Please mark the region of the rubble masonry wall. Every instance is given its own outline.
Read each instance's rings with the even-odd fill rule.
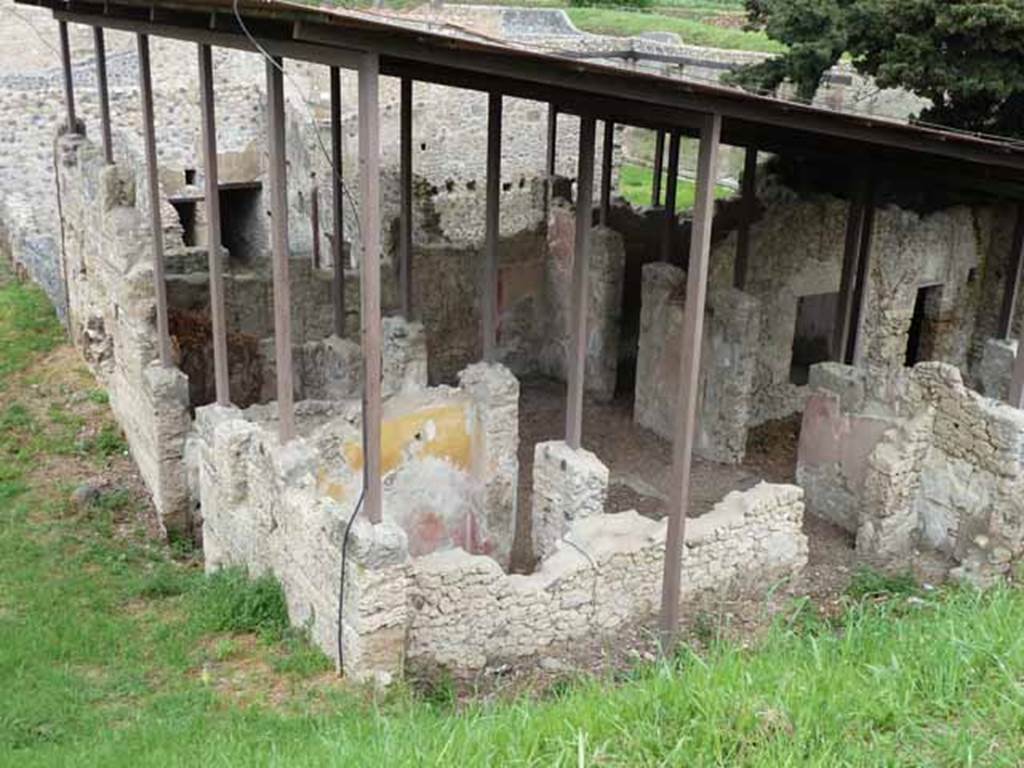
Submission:
[[[797,478],[807,495],[808,509],[856,533],[859,553],[882,564],[903,568],[913,563],[918,551],[936,552],[951,559],[957,566],[953,574],[983,581],[1008,571],[1012,562],[1024,554],[1024,415],[1019,410],[987,398],[966,387],[957,368],[943,363],[921,363],[913,368],[881,374],[827,363],[812,369],[813,392],[805,409],[800,441]]]

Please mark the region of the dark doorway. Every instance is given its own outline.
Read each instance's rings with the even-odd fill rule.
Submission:
[[[834,359],[832,348],[835,320],[838,304],[838,293],[826,293],[799,297],[794,332],[790,370],[790,380],[792,384],[802,386],[808,384],[810,367],[815,364]]]
[[[936,346],[943,285],[919,287],[917,294],[909,332],[905,360],[905,366],[910,367],[920,362],[934,360],[936,356]]]
[[[172,206],[175,210],[182,228],[182,232],[183,244],[187,247],[194,247],[196,244],[196,209],[197,201],[190,199],[171,199],[170,201]]]
[[[221,185],[219,198],[221,212],[222,244],[232,261],[247,263],[254,261],[266,248],[265,218],[262,203],[262,189],[259,183]]]

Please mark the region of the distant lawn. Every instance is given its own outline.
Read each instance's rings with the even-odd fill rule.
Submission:
[[[603,8],[571,8],[566,10],[574,24],[582,30],[597,34],[620,36],[633,36],[647,32],[668,32],[678,34],[683,43],[687,44],[737,50],[774,53],[784,51],[783,47],[760,32],[753,32],[717,26],[695,19],[655,12],[643,12]]]
[[[653,169],[636,165],[622,165],[619,171],[619,189],[621,196],[634,205],[641,206],[649,206],[651,202],[651,193],[653,181]],[[677,184],[677,210],[681,211],[693,208],[695,195],[695,182],[685,179],[680,179]],[[716,198],[723,199],[735,195],[736,191],[724,186],[718,185],[715,191]],[[664,193],[664,178],[663,180],[663,195]]]

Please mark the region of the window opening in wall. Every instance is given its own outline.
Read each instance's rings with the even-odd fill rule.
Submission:
[[[184,170],[185,185],[194,185],[196,181],[196,169],[189,168]]]
[[[253,183],[221,185],[219,195],[221,213],[222,243],[232,261],[248,263],[254,261],[266,249],[266,233],[262,205],[262,187],[257,181]]]
[[[170,201],[177,214],[182,230],[182,234],[183,242],[186,247],[192,247],[196,245],[196,200],[179,199]]]
[[[917,293],[908,338],[905,360],[905,365],[909,367],[923,361],[930,361],[935,359],[943,285],[920,286]]]
[[[812,365],[834,359],[832,348],[836,314],[838,305],[839,293],[826,293],[799,297],[798,301],[792,348],[790,371],[790,380],[792,384],[802,386],[808,383],[810,369]]]

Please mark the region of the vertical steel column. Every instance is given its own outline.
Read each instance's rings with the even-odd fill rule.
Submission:
[[[875,210],[875,193],[874,180],[869,178],[866,187],[857,271],[845,357],[845,362],[850,365],[860,365],[863,351],[862,346],[861,323],[867,303],[871,264]]]
[[[664,168],[665,130],[658,130],[656,133],[655,143],[652,187],[651,200],[651,205],[655,207],[660,206],[661,202],[662,179]]]
[[[678,261],[675,251],[675,244],[678,224],[676,218],[676,204],[680,149],[680,133],[673,131],[670,136],[669,149],[669,162],[665,193],[664,220],[664,231],[662,241],[662,261],[671,263],[674,259]]]
[[[756,147],[746,148],[741,194],[742,212],[742,219],[737,234],[737,248],[734,265],[734,287],[740,290],[744,290],[746,286],[749,260],[750,240],[750,229],[755,208],[758,152]]]
[[[557,146],[557,131],[558,109],[554,104],[549,104],[548,110],[547,127],[547,135],[546,162],[545,171],[548,184],[548,191],[550,195],[552,190],[553,180],[556,174]]]
[[[1019,343],[1018,350],[1013,371],[1010,392],[1009,403],[1019,409],[1024,407],[1024,338]]]
[[[321,235],[319,195],[319,191],[315,174],[312,174],[311,180],[310,197],[310,208],[312,239],[312,258],[314,269],[320,269],[322,260],[320,239]]]
[[[400,118],[400,227],[398,278],[401,313],[407,319],[412,319],[412,154],[412,110],[413,84],[411,79],[404,77],[401,81]]]
[[[1010,339],[1012,335],[1012,326],[1018,299],[1022,265],[1024,261],[1024,203],[1019,203],[1017,207],[1016,220],[1005,282],[1004,292],[997,331],[997,336],[1004,339]]]
[[[577,449],[581,446],[587,327],[589,258],[590,254],[590,235],[593,224],[593,185],[595,150],[595,120],[591,117],[582,117],[580,128],[577,182],[578,187],[576,213],[575,248],[572,277],[570,321],[571,325],[570,357],[568,361],[566,425],[566,441],[570,448]]]
[[[685,520],[690,498],[690,481],[693,445],[695,440],[701,351],[704,319],[718,154],[722,120],[719,114],[705,116],[701,127],[694,211],[682,331],[673,451],[673,469],[664,568],[660,628],[661,649],[664,654],[670,652],[678,627],[680,608],[681,566],[685,529]]]
[[[216,397],[218,405],[230,405],[230,395],[223,278],[223,259],[221,237],[221,219],[219,199],[219,178],[214,99],[212,49],[209,45],[199,44],[198,49],[202,144],[205,179],[205,192],[208,233],[209,292],[211,311]]]
[[[848,363],[847,350],[850,345],[857,275],[863,229],[867,187],[866,179],[861,173],[855,178],[847,213],[847,222],[843,258],[832,345],[833,358],[839,362]]]
[[[482,272],[481,303],[483,346],[483,359],[492,363],[496,358],[497,346],[498,284],[498,252],[501,179],[502,99],[501,93],[491,92],[489,96],[488,111],[486,199],[486,228],[485,261]]]
[[[268,102],[270,211],[272,230],[272,244],[275,352],[277,388],[279,439],[283,445],[295,436],[290,292],[287,187],[283,74],[283,60],[276,57],[266,62],[267,96]]]
[[[375,54],[364,54],[360,62],[358,92],[360,214],[363,251],[360,267],[362,343],[364,384],[363,416],[365,508],[370,522],[379,523],[382,519],[381,436],[382,405],[381,400],[382,348],[380,282],[380,159],[379,130],[379,57]]]
[[[64,21],[58,22],[59,30],[60,49],[64,83],[67,126],[67,132],[72,133],[77,132],[77,117],[76,113],[72,67],[69,36],[68,23]]]
[[[108,81],[106,59],[104,32],[102,27],[93,27],[94,39],[94,48],[96,60],[96,67],[98,98],[100,111],[102,148],[105,162],[109,165],[114,163],[111,130]]]
[[[611,202],[612,167],[614,137],[614,122],[605,119],[604,124],[602,154],[601,200],[600,205],[599,221],[602,226],[607,226]]]
[[[156,304],[156,330],[160,362],[165,367],[172,366],[172,359],[168,323],[166,288],[164,276],[164,249],[160,191],[156,149],[149,45],[148,36],[138,33],[137,38],[139,64],[140,92],[147,173],[147,187],[149,199],[151,234],[153,241],[153,274]]]
[[[344,234],[343,207],[344,192],[343,187],[342,148],[341,93],[340,69],[336,67],[330,67],[330,108],[332,163],[333,236],[332,241],[333,278],[332,287],[333,323],[334,335],[340,338],[345,335],[345,287],[343,238]]]

